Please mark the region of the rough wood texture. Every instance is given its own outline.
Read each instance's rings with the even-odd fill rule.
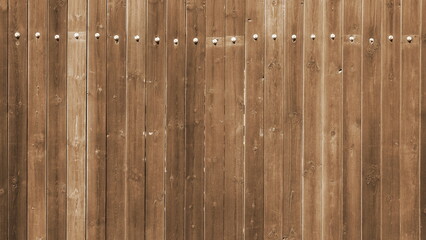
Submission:
[[[151,0],[26,0],[22,1],[0,0],[0,70],[0,239],[63,239],[230,240],[369,240],[426,239],[426,143],[426,4],[425,0]]]

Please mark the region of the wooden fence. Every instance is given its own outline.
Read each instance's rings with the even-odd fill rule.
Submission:
[[[0,239],[61,239],[230,240],[369,240],[426,239],[426,126],[426,0],[44,0],[0,0]]]

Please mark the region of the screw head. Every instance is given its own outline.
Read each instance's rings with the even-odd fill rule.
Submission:
[[[176,37],[173,41],[174,44],[177,45],[179,41]]]
[[[333,32],[331,35],[330,33],[330,39],[334,40],[336,36]]]
[[[197,39],[199,38],[193,38],[193,43],[196,44],[197,44],[199,40]]]
[[[256,40],[257,40],[259,36],[257,35],[259,34],[253,34],[253,39]]]
[[[218,39],[213,39],[212,42],[215,46],[218,42]]]
[[[79,33],[74,33],[74,38],[77,39],[79,38]]]
[[[407,36],[407,41],[410,42],[414,39],[413,38],[412,36]]]
[[[354,36],[350,36],[349,38],[350,42],[354,42],[355,38]]]
[[[160,41],[160,36],[159,38],[158,36],[154,38],[154,41],[157,43],[161,42]]]
[[[277,34],[272,34],[272,36],[271,36],[273,40],[276,40],[277,38]]]
[[[95,33],[95,38],[99,39],[100,38],[100,34],[99,33]]]
[[[15,35],[15,38],[19,39],[20,37],[21,36],[19,32],[15,32],[14,37]]]
[[[369,40],[370,44],[373,44],[374,42],[374,38],[370,38]]]
[[[36,38],[40,38],[41,35],[40,32],[36,32],[35,35]]]
[[[60,36],[58,34],[54,36],[55,41],[56,40],[59,40]]]
[[[310,36],[313,41],[316,37],[316,35],[315,34],[311,34],[311,36]]]
[[[232,37],[231,40],[232,43],[236,43],[237,40],[236,37]]]
[[[139,35],[135,35],[134,38],[137,42],[138,41],[140,40],[140,36]]]

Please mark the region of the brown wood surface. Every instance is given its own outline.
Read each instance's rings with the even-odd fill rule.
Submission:
[[[425,135],[426,129],[426,26],[426,0],[183,0],[175,1],[153,0],[60,0],[22,1],[0,0],[0,100],[0,239],[141,239],[200,240],[204,239],[249,240],[263,239],[284,240],[367,240],[426,239],[426,180]]]

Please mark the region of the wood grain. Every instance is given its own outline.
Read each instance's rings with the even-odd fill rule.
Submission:
[[[8,239],[8,198],[9,194],[8,173],[8,43],[9,37],[4,37],[0,39],[0,56],[5,56],[0,59],[0,85],[3,86],[0,91],[0,239]],[[0,35],[6,36],[9,34],[8,29],[8,0],[0,0]]]
[[[421,34],[419,39],[421,48],[421,61],[421,81],[420,85],[421,95],[420,103],[421,107],[420,112],[420,119],[421,123],[420,130],[420,179],[420,224],[421,228],[420,233],[420,238],[422,239],[426,238],[426,228],[425,230],[426,222],[426,176],[426,156],[426,94],[426,23],[425,25],[426,17],[426,2],[422,0],[421,25]]]

